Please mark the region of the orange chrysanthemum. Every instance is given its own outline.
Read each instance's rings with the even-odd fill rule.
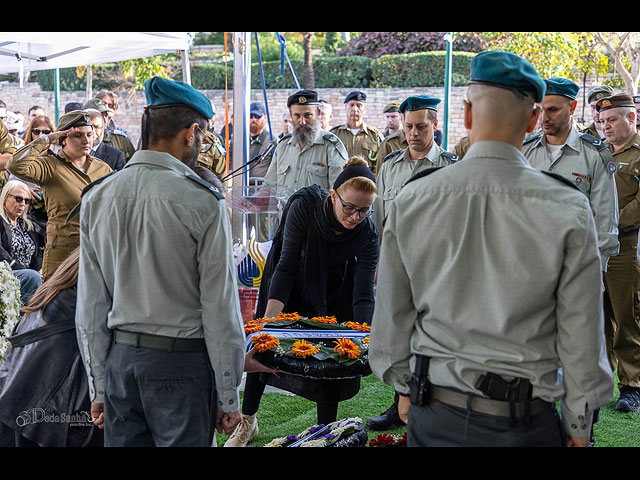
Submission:
[[[365,344],[369,344],[370,342],[370,337],[367,336],[362,339],[362,342]]]
[[[285,312],[281,313],[275,317],[274,321],[292,321],[292,322],[300,320],[301,316],[296,312],[292,313],[283,313]]]
[[[246,334],[249,334],[257,332],[263,329],[264,325],[258,320],[248,320],[244,325],[244,329]]]
[[[309,343],[304,340],[299,340],[294,342],[290,351],[297,356],[305,358],[312,355],[317,354],[320,350],[313,344]]]
[[[334,347],[334,351],[336,351],[340,356],[346,355],[351,359],[359,357],[361,353],[359,348],[354,342],[349,339],[342,338],[333,342],[336,343],[336,347]]]
[[[346,326],[354,330],[366,332],[370,332],[371,330],[371,326],[370,326],[365,322],[361,324],[362,323],[354,322],[351,321],[346,323]]]
[[[279,339],[268,334],[264,333],[260,333],[259,335],[255,336],[251,339],[253,345],[255,345],[258,352],[262,352],[276,348],[279,344]]]
[[[335,316],[320,316],[318,317],[313,317],[312,316],[311,321],[318,323],[333,324],[337,324],[337,320],[336,320]]]

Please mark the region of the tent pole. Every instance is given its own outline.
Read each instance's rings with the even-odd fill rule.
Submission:
[[[187,83],[187,84],[191,85],[191,75],[189,55],[187,50],[181,50],[182,73],[183,82]]]
[[[54,81],[55,103],[55,123],[57,124],[60,117],[60,72],[57,67],[54,71]]]
[[[449,114],[450,102],[452,66],[451,58],[452,56],[452,35],[450,31],[445,35],[446,45],[445,78],[445,89],[444,114],[442,146],[443,150],[448,150],[449,134]]]

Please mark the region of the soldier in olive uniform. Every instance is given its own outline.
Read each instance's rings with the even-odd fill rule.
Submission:
[[[374,213],[372,217],[379,231],[382,232],[389,205],[400,191],[409,178],[420,171],[430,167],[450,165],[459,159],[456,155],[445,151],[434,141],[434,133],[438,125],[437,114],[437,106],[441,100],[427,95],[410,96],[400,104],[400,111],[403,115],[403,127],[409,147],[391,153],[385,158],[377,175],[377,189],[378,193],[374,205]]]
[[[582,133],[586,133],[598,139],[604,139],[604,135],[602,131],[602,125],[599,117],[599,113],[596,108],[596,105],[599,100],[613,95],[613,88],[606,85],[593,87],[588,93],[587,100],[590,106],[593,120],[591,124],[585,128],[581,130]]]
[[[452,152],[457,155],[459,159],[462,159],[466,153],[470,146],[470,141],[468,136],[464,136],[458,141],[454,147],[454,151]]]
[[[453,154],[445,151],[434,141],[434,133],[437,126],[437,109],[440,99],[426,95],[410,96],[400,105],[399,110],[403,115],[403,126],[408,142],[408,148],[389,154],[382,164],[377,176],[377,194],[374,204],[372,217],[380,233],[382,233],[390,205],[410,178],[421,171],[437,166],[446,166],[456,162],[458,158]],[[396,395],[393,404],[381,415],[368,419],[366,426],[372,430],[386,430],[402,425],[398,412],[398,396]]]
[[[612,399],[614,381],[606,360],[602,314],[601,272],[594,218],[587,197],[561,176],[532,168],[520,151],[526,132],[534,129],[546,85],[529,62],[512,53],[486,50],[473,57],[464,118],[472,142],[464,160],[448,167],[427,169],[414,176],[391,204],[382,239],[369,356],[372,372],[400,395],[400,415],[407,423],[407,446],[588,446],[593,411]],[[561,419],[556,409],[556,402],[561,402]]]
[[[94,140],[93,127],[89,113],[81,109],[62,115],[54,133],[44,134],[17,150],[5,167],[8,171],[20,179],[40,186],[43,193],[47,215],[46,240],[42,269],[43,279],[48,279],[62,262],[80,243],[79,223],[77,217],[67,221],[67,216],[80,201],[82,191],[88,184],[113,171],[106,163],[90,155]]]
[[[4,122],[0,120],[0,190],[8,182],[8,173],[5,169],[6,164],[14,153],[16,152],[16,147],[8,130]]]
[[[620,250],[618,255],[610,259],[609,266],[604,278],[608,296],[605,300],[605,330],[611,367],[615,369],[617,364],[620,394],[616,409],[623,411],[638,411],[640,407],[640,305],[638,297],[638,289],[640,278],[640,268],[637,257],[638,231],[640,227],[640,136],[636,128],[636,110],[632,98],[624,93],[598,100],[596,107],[599,113],[607,143],[613,155],[617,168],[615,179],[618,197],[619,219],[618,223]]]
[[[347,152],[344,145],[336,135],[320,128],[317,113],[318,100],[316,91],[306,90],[300,90],[288,98],[287,104],[293,121],[294,131],[282,137],[279,141],[264,179],[264,185],[281,185],[291,187],[294,191],[303,187],[316,184],[325,189],[330,189],[347,161]]]
[[[202,148],[199,156],[198,157],[198,165],[205,167],[215,174],[219,179],[223,178],[227,173],[226,154],[224,147],[218,137],[212,131],[206,131],[202,144]]]
[[[347,122],[331,129],[331,132],[338,136],[346,148],[349,159],[353,156],[361,156],[370,162],[371,168],[375,171],[379,147],[384,138],[382,134],[374,127],[367,125],[364,120],[364,116],[366,112],[366,94],[359,91],[353,91],[346,96],[344,101],[347,118]]]
[[[388,126],[384,133],[384,139],[379,146],[377,158],[380,160],[375,163],[374,172],[377,175],[384,160],[391,152],[406,149],[408,145],[404,131],[402,127],[402,118],[400,118],[400,129],[397,131],[391,132]],[[403,115],[399,112],[400,102],[393,102],[387,105],[386,105],[383,111],[385,114],[397,112],[399,115]]]
[[[545,96],[541,104],[542,110],[542,133],[529,138],[525,141],[522,152],[534,168],[551,171],[560,174],[572,182],[588,196],[595,218],[603,272],[607,271],[607,265],[610,257],[617,255],[619,249],[617,224],[618,220],[618,209],[616,188],[614,178],[616,166],[612,156],[601,140],[585,133],[580,134],[570,120],[577,105],[576,98],[580,87],[570,80],[563,78],[551,78],[546,80],[547,87]]]

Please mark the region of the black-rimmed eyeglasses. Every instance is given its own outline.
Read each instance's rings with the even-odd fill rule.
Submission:
[[[336,190],[335,192],[339,199],[342,205],[342,210],[345,215],[349,216],[353,215],[358,212],[359,218],[365,218],[371,216],[374,210],[369,208],[358,209],[352,205],[346,204],[344,202],[340,196]]]

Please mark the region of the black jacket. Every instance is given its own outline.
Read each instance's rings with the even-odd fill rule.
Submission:
[[[38,226],[34,224],[34,228],[27,232],[29,236],[34,242],[36,248],[32,257],[29,265],[23,265],[17,261],[10,267],[14,270],[23,269],[31,269],[39,271],[42,265],[43,256],[44,236],[37,234]],[[10,224],[5,221],[0,216],[0,261],[5,261],[10,264],[15,260],[11,254],[12,232]]]
[[[93,155],[94,156],[108,164],[113,171],[121,170],[125,165],[125,159],[124,152],[107,144],[102,142],[97,149]]]
[[[43,311],[28,315],[25,320],[20,322],[9,339],[11,343],[0,365],[0,421],[39,446],[83,446],[102,434],[91,422],[89,393],[87,378],[80,354],[75,330],[76,286],[59,293]]]

